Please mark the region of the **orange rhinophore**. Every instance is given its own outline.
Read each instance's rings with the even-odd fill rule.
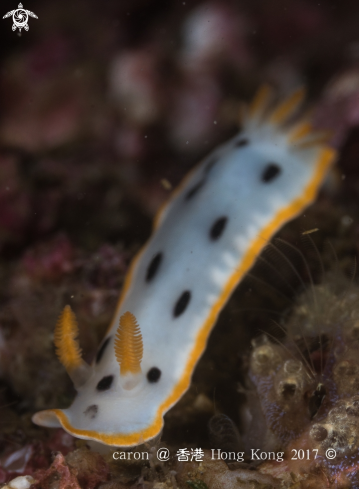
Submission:
[[[60,361],[67,370],[71,370],[79,366],[82,361],[82,352],[77,339],[78,335],[78,326],[76,318],[70,306],[66,305],[56,324],[54,335],[54,342],[56,349],[56,353]]]
[[[129,312],[125,312],[120,318],[119,325],[115,338],[114,346],[116,358],[120,366],[120,375],[133,374],[137,374],[141,372],[141,363],[143,355],[143,342],[140,328],[134,315]]]
[[[60,361],[63,365],[76,386],[80,386],[86,381],[89,376],[90,367],[82,358],[82,352],[77,338],[78,336],[78,326],[75,314],[74,313],[69,305],[66,305],[56,324],[54,335],[54,342],[56,349],[56,353]]]

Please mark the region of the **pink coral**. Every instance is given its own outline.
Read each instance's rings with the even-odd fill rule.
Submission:
[[[74,451],[67,455],[66,460],[62,453],[58,453],[49,469],[35,472],[34,477],[38,481],[33,485],[34,489],[47,489],[53,480],[57,480],[57,487],[60,489],[93,489],[101,483],[107,481],[109,473],[108,466],[100,455],[83,448]]]
[[[75,474],[71,471],[69,466],[66,463],[64,456],[60,453],[58,453],[55,458],[51,466],[47,470],[39,471],[38,473],[34,474],[37,481],[33,486],[34,489],[47,489],[51,483],[51,481],[56,480],[58,489],[81,489]]]
[[[48,468],[51,458],[52,451],[62,451],[62,456],[69,453],[74,447],[74,438],[61,429],[57,429],[52,432],[50,437],[46,440],[35,440],[17,449],[6,450],[2,455],[0,461],[1,466],[0,471],[0,478],[1,482],[6,482],[11,480],[18,475],[30,475],[38,478],[39,474],[45,474]]]

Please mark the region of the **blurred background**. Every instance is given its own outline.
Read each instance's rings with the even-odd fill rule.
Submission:
[[[85,358],[90,361],[112,315],[130,259],[149,236],[154,213],[189,169],[214,147],[238,131],[240,101],[249,101],[262,82],[272,83],[281,95],[300,85],[306,85],[317,125],[332,129],[332,144],[340,150],[341,194],[319,209],[325,217],[321,223],[334,240],[352,226],[351,240],[340,241],[343,251],[357,252],[359,229],[356,218],[359,189],[359,6],[352,0],[321,1],[297,0],[224,0],[218,1],[182,0],[60,1],[24,0],[23,7],[35,13],[39,19],[29,17],[29,31],[12,31],[12,18],[1,19],[7,12],[17,8],[17,0],[1,1],[0,40],[0,363],[4,402],[13,401],[16,407],[6,408],[13,443],[16,429],[26,437],[36,436],[28,417],[35,409],[69,403],[74,392],[53,351],[52,331],[61,308],[70,301],[78,315]],[[210,398],[196,399],[203,410],[212,411]],[[184,415],[181,410],[173,425],[180,436]],[[205,433],[207,417],[199,427]]]
[[[327,1],[322,3],[301,0],[287,1],[158,1],[142,0],[97,2],[77,0],[66,4],[62,2],[29,1],[24,7],[34,12],[39,19],[29,18],[29,32],[12,32],[12,18],[1,19],[0,40],[1,59],[0,170],[0,251],[9,257],[17,256],[29,243],[61,231],[86,249],[94,249],[104,242],[130,241],[128,234],[137,233],[142,240],[150,230],[147,220],[130,222],[124,208],[130,207],[132,212],[151,218],[169,191],[200,157],[237,130],[239,101],[249,99],[261,83],[270,81],[283,93],[303,83],[308,87],[311,98],[324,104],[321,112],[326,124],[335,127],[338,145],[348,136],[348,127],[357,124],[359,117],[358,85],[359,75],[359,7],[352,1]],[[1,3],[1,15],[17,7],[17,0],[7,0]]]
[[[250,98],[261,83],[270,81],[283,93],[305,83],[312,99],[321,102],[320,118],[335,131],[335,145],[341,145],[359,119],[359,9],[354,1],[321,2],[301,1],[158,1],[142,0],[97,2],[76,0],[67,4],[60,2],[31,1],[23,7],[36,13],[39,19],[29,18],[29,32],[12,31],[12,18],[1,19],[0,128],[0,253],[9,258],[17,256],[31,243],[62,231],[77,244],[92,251],[105,242],[141,240],[150,232],[148,222],[169,191],[198,159],[237,130],[239,102]],[[7,0],[1,3],[2,15],[17,7],[16,0]]]

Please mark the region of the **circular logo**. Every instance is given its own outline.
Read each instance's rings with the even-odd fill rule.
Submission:
[[[26,10],[19,8],[21,9],[16,9],[13,14],[13,21],[16,27],[21,28],[22,28],[27,24],[28,20],[28,15]]]

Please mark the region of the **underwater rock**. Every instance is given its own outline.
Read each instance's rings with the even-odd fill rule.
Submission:
[[[354,469],[359,459],[359,412],[358,379],[359,365],[358,358],[359,338],[358,332],[359,309],[359,286],[338,271],[326,275],[322,283],[313,286],[299,295],[291,315],[285,323],[285,337],[276,344],[265,336],[253,341],[253,349],[250,360],[249,374],[257,396],[254,401],[259,404],[266,423],[266,429],[261,428],[262,446],[266,446],[266,438],[272,440],[272,449],[284,449],[288,466],[293,473],[305,472],[309,474],[320,468],[333,483],[340,479],[343,484],[359,484],[358,472]],[[256,417],[247,428],[245,436],[253,437],[256,427]],[[247,399],[255,407],[252,396]]]
[[[33,487],[36,489],[51,489],[55,487],[59,489],[80,489],[80,486],[76,476],[73,470],[71,470],[64,457],[61,453],[58,453],[50,467],[45,471],[36,475],[36,482]]]
[[[271,475],[263,474],[258,471],[243,469],[230,470],[227,464],[222,460],[212,460],[212,456],[210,451],[206,451],[202,462],[188,462],[184,463],[178,462],[174,467],[176,474],[176,478],[179,483],[180,487],[188,487],[187,481],[202,481],[210,489],[216,489],[223,486],[227,489],[240,489],[238,488],[248,489],[251,487],[257,487],[261,489],[268,488],[272,489],[279,486],[279,481],[276,481]],[[195,487],[190,484],[189,487]]]
[[[109,469],[103,458],[98,454],[84,447],[69,453],[66,457],[66,462],[79,481],[80,487],[90,489],[94,489],[98,484],[107,480],[109,475]]]

